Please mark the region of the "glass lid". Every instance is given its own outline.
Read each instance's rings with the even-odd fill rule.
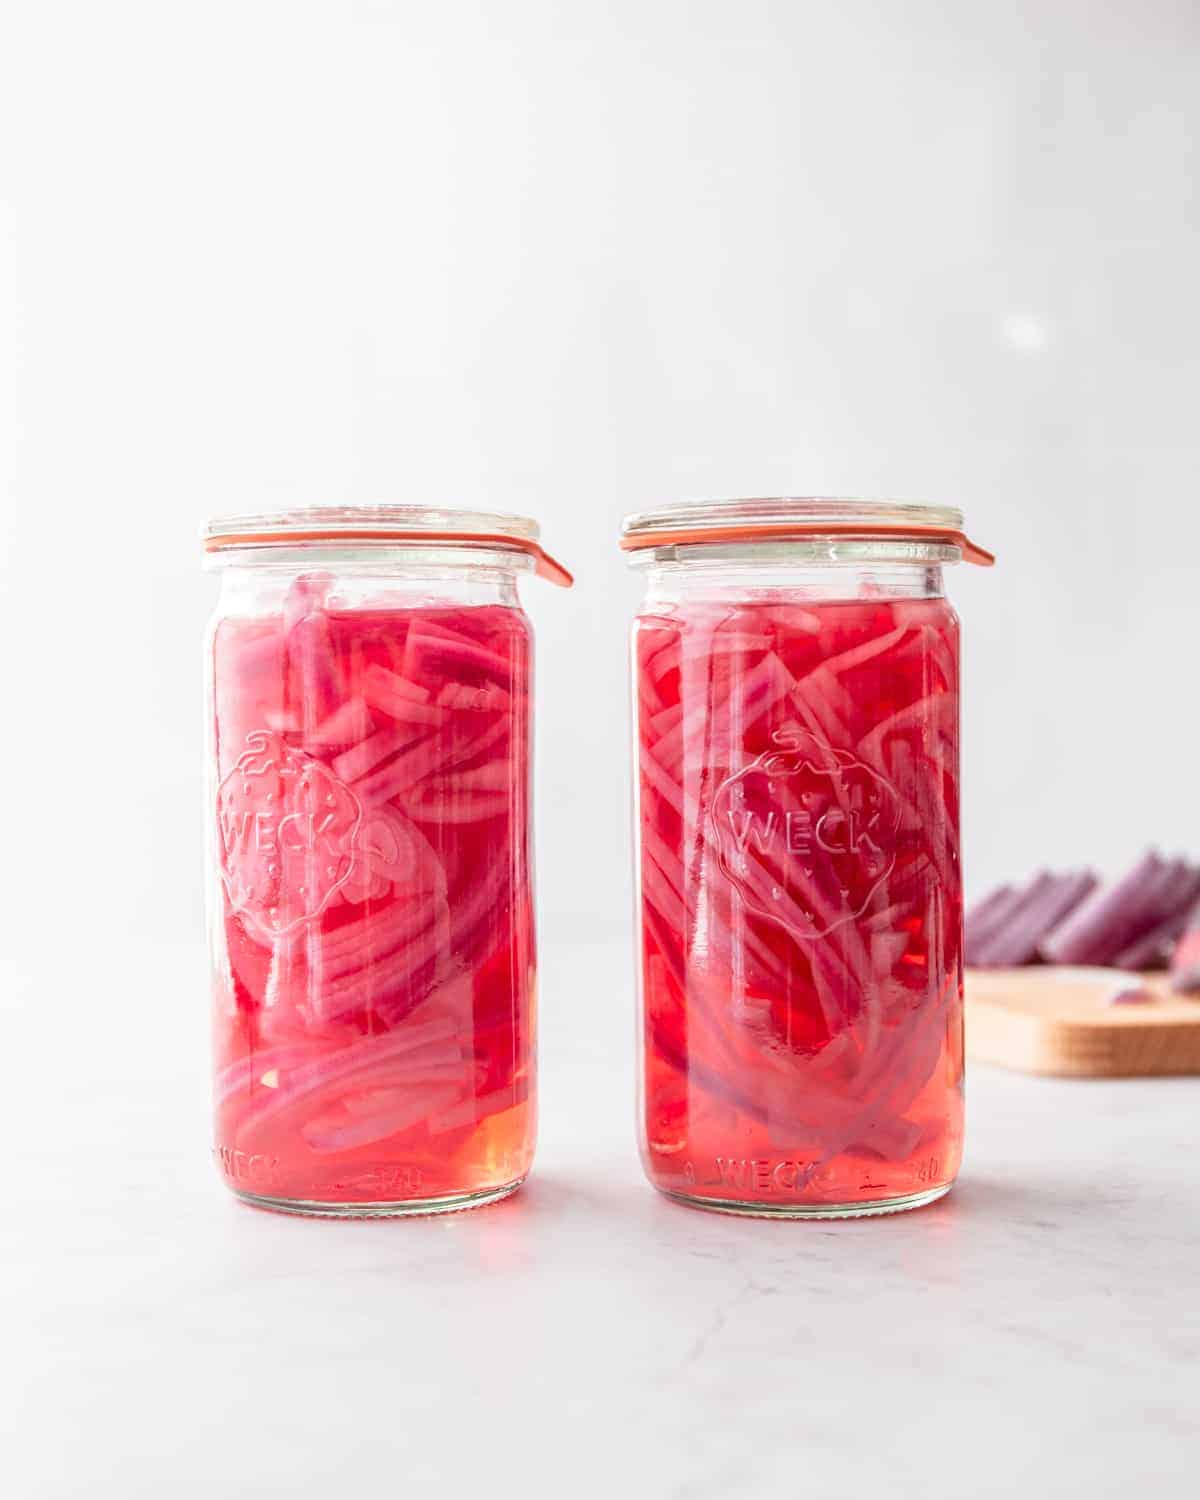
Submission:
[[[321,539],[377,537],[382,540],[391,539],[399,528],[406,533],[434,533],[439,540],[449,535],[499,535],[536,541],[541,531],[534,519],[505,513],[393,504],[351,506],[317,506],[279,511],[238,514],[211,519],[206,529],[206,541],[234,545],[244,535],[277,537],[281,540],[294,541],[297,533],[321,532]]]
[[[351,506],[318,506],[271,512],[245,513],[211,519],[204,532],[204,547],[209,554],[317,544],[352,543],[357,546],[466,546],[517,552],[533,559],[537,574],[561,586],[571,586],[571,574],[539,545],[540,528],[534,519],[505,513],[392,504]]]
[[[673,503],[628,516],[623,524],[620,545],[626,552],[717,543],[736,544],[799,541],[821,538],[910,541],[953,549],[961,559],[989,567],[994,561],[992,555],[968,539],[963,531],[963,512],[952,507],[858,498],[769,497]]]

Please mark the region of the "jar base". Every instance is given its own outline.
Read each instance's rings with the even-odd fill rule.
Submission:
[[[499,1187],[430,1198],[356,1203],[282,1198],[253,1193],[237,1188],[233,1189],[235,1197],[255,1208],[298,1216],[337,1219],[367,1219],[429,1216],[454,1213],[487,1206],[507,1198],[520,1188],[526,1180],[524,1176]]]
[[[686,1207],[736,1216],[773,1219],[844,1219],[888,1215],[924,1207],[938,1201],[949,1192],[954,1183],[945,1183],[921,1192],[875,1201],[834,1204],[785,1204],[775,1205],[703,1197],[660,1188],[664,1196]]]

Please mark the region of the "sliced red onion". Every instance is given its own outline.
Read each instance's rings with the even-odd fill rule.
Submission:
[[[1155,969],[1165,967],[1171,954],[1187,925],[1189,912],[1200,893],[1200,872],[1185,865],[1164,899],[1176,903],[1176,909],[1167,913],[1137,940],[1113,959],[1113,967],[1129,970]]]
[[[1040,945],[1041,955],[1051,963],[1068,964],[1108,964],[1144,931],[1146,886],[1160,881],[1165,863],[1156,852],[1150,851],[1121,879],[1095,891],[1072,912]]]
[[[1055,877],[1011,924],[1009,930],[990,945],[985,960],[993,965],[1016,966],[1035,962],[1041,941],[1085,900],[1098,883],[1097,877],[1090,871],[1076,871]]]
[[[977,947],[977,956],[971,961],[982,966],[1008,966],[1009,939],[1011,934],[1055,887],[1056,878],[1050,871],[1039,871],[1031,881],[1018,890],[1017,899],[1008,906],[1003,918]]]
[[[1152,1003],[1155,997],[1152,992],[1144,986],[1133,984],[1125,984],[1117,987],[1108,995],[1107,1003],[1111,1005],[1141,1004]]]
[[[965,914],[965,960],[970,966],[978,962],[978,954],[986,943],[1000,927],[1008,914],[1019,900],[1021,895],[1020,889],[1005,884],[993,891],[972,906]]]
[[[1171,987],[1177,993],[1188,995],[1200,995],[1200,901],[1192,909],[1186,922],[1185,929],[1176,946],[1171,958]]]
[[[1100,889],[1092,871],[1075,871],[1060,875],[1042,870],[1024,885],[1000,887],[975,905],[966,915],[966,962],[977,967],[1014,967],[1037,962],[1101,965],[1133,971],[1163,967],[1178,942],[1183,954],[1172,962],[1175,970],[1200,970],[1200,935],[1186,947],[1179,941],[1189,925],[1200,928],[1200,867],[1183,858],[1167,859],[1150,850],[1124,877]],[[1182,983],[1200,991],[1200,974]]]
[[[1035,962],[1041,940],[1087,897],[1097,884],[1097,878],[1092,872],[1084,870],[1060,874],[1041,872],[1028,884],[1015,890],[1004,888],[978,905],[967,919],[967,963],[982,967],[1011,967]]]

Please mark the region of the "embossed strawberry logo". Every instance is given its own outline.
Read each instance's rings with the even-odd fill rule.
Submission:
[[[779,748],[767,751],[723,782],[712,801],[711,816],[721,866],[750,909],[777,922],[801,939],[819,937],[862,914],[882,886],[895,861],[895,840],[900,820],[899,800],[887,780],[847,751],[833,749],[805,730],[780,730],[773,737]]]
[[[229,904],[273,938],[287,933],[320,914],[354,869],[356,844],[363,816],[358,796],[324,765],[265,730],[248,734],[246,749],[218,789],[217,814],[221,873]]]

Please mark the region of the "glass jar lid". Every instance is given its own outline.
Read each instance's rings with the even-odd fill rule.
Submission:
[[[539,526],[533,519],[504,513],[383,504],[358,506],[321,506],[213,518],[206,527],[203,543],[208,554],[232,554],[313,544],[351,544],[357,547],[465,547],[520,554],[531,559],[537,574],[562,587],[572,586],[572,574],[541,548]]]
[[[628,516],[623,524],[620,545],[628,553],[652,549],[661,554],[681,547],[799,542],[810,543],[826,539],[865,542],[889,541],[933,549],[937,561],[966,561],[990,567],[996,559],[964,535],[962,511],[949,507],[866,499],[772,497],[674,503]]]

